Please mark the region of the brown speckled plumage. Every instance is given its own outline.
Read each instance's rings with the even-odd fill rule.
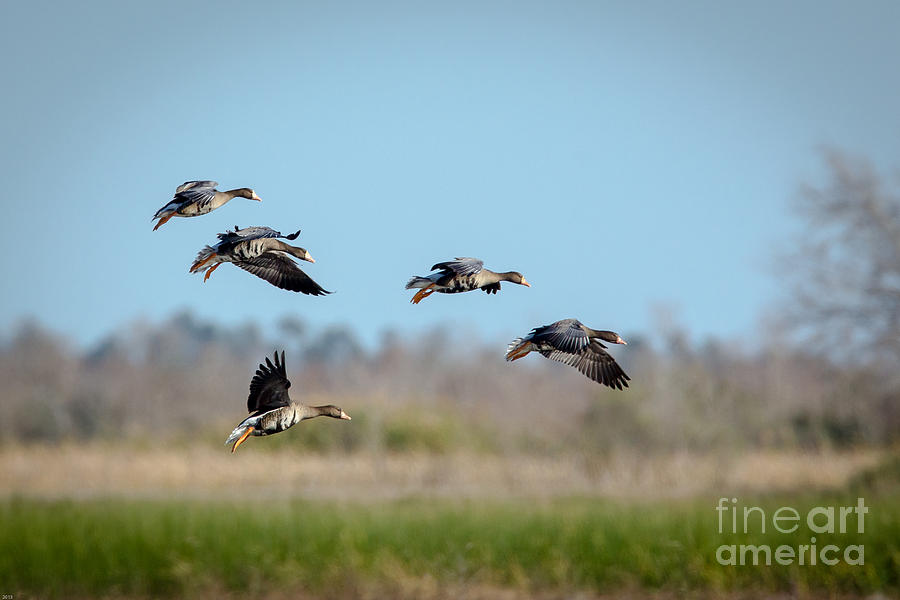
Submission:
[[[350,420],[350,416],[340,408],[334,405],[318,406],[306,406],[292,401],[288,392],[291,384],[286,375],[283,350],[279,359],[277,351],[274,355],[274,362],[267,357],[264,364],[260,364],[251,382],[247,403],[248,410],[251,414],[234,429],[226,441],[225,446],[233,442],[232,454],[248,436],[264,436],[282,432],[303,420],[321,416]]]
[[[215,189],[219,182],[206,180],[204,181],[188,181],[177,187],[173,199],[157,211],[151,220],[159,220],[154,227],[154,231],[173,217],[193,217],[206,214],[222,206],[234,198],[239,197],[260,201],[261,200],[251,188],[240,188],[224,191],[219,191]]]
[[[628,387],[629,377],[606,350],[606,347],[600,340],[618,344],[627,344],[616,332],[591,329],[576,319],[565,319],[545,326],[533,329],[527,336],[513,340],[508,346],[506,360],[513,361],[523,357],[533,350],[548,358],[574,367],[592,380],[612,388],[621,390]]]
[[[414,276],[406,283],[406,289],[420,288],[418,292],[412,297],[411,302],[416,304],[434,292],[450,294],[465,292],[480,289],[489,294],[496,294],[500,289],[500,282],[505,281],[531,287],[522,274],[516,271],[502,272],[496,272],[483,268],[483,260],[472,258],[459,257],[452,261],[438,263],[432,266],[431,270],[437,272],[425,277]]]
[[[223,263],[229,262],[281,289],[317,296],[331,293],[323,288],[298,267],[292,258],[315,262],[306,249],[288,244],[277,238],[293,240],[299,235],[300,231],[286,236],[268,227],[250,227],[242,229],[234,228],[236,230],[218,234],[219,242],[212,246],[206,246],[199,252],[189,271],[195,273],[205,272],[204,281]]]

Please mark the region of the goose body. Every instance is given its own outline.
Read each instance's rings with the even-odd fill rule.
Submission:
[[[247,402],[247,407],[251,415],[242,421],[232,432],[226,440],[225,445],[233,443],[232,454],[249,436],[266,436],[281,432],[304,420],[320,416],[325,416],[347,420],[352,419],[341,408],[332,405],[320,406],[306,406],[292,401],[287,390],[291,385],[286,375],[284,360],[284,351],[279,358],[277,351],[274,355],[274,362],[268,358],[260,364],[250,384],[250,391]]]
[[[315,262],[306,249],[288,244],[280,239],[294,240],[300,234],[299,229],[295,234],[285,235],[268,227],[246,227],[218,234],[219,243],[202,248],[189,270],[193,273],[205,272],[204,281],[208,279],[214,270],[223,263],[230,262],[282,289],[318,296],[331,293],[324,289],[297,266],[294,257],[313,263]]]
[[[438,272],[423,277],[414,275],[407,283],[406,289],[420,288],[418,292],[412,297],[411,302],[417,304],[423,299],[435,292],[449,294],[465,292],[480,289],[489,294],[496,294],[500,289],[500,282],[505,281],[531,287],[522,274],[514,271],[506,272],[495,272],[484,268],[482,260],[476,258],[458,257],[453,261],[438,263],[432,266],[430,270]]]
[[[173,217],[193,217],[206,214],[222,206],[235,197],[242,197],[258,201],[262,200],[251,188],[240,188],[224,191],[219,191],[215,189],[219,182],[205,180],[207,181],[189,181],[177,187],[172,200],[157,211],[151,220],[159,220],[154,227],[154,231]]]
[[[616,332],[591,329],[576,319],[564,319],[551,324],[533,329],[528,335],[514,340],[507,347],[506,361],[515,361],[533,351],[537,352],[548,358],[576,368],[590,379],[608,387],[621,390],[628,387],[629,377],[606,350],[606,346],[600,340],[618,344],[627,344]]]

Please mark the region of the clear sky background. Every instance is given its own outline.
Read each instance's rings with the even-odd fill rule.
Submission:
[[[654,304],[671,303],[694,336],[755,336],[760,316],[779,294],[770,262],[774,246],[790,242],[788,202],[799,183],[823,178],[816,151],[822,143],[867,156],[883,169],[897,166],[900,118],[900,2],[444,2],[155,2],[4,2],[0,8],[0,168],[4,177],[0,332],[29,316],[85,345],[135,318],[162,319],[180,307],[229,324],[256,318],[265,326],[290,313],[315,324],[348,323],[370,342],[387,327],[413,332],[446,321],[481,330],[486,337],[515,337],[535,326],[570,316],[626,334],[651,330]],[[198,249],[232,226],[267,225],[286,233],[303,228],[299,241],[318,261],[302,268],[334,295],[315,298],[283,291],[229,265],[221,267],[207,283],[186,272]],[[433,296],[418,306],[409,305],[406,279],[454,256],[480,256],[490,269],[522,271],[534,287],[506,285],[500,295]],[[202,218],[174,219],[153,233],[150,218],[184,180],[217,179],[221,189],[252,186],[264,202],[237,200]]]

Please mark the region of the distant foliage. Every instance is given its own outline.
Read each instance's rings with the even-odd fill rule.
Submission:
[[[900,364],[900,186],[886,184],[869,163],[831,150],[822,153],[828,178],[823,184],[803,185],[792,206],[802,225],[801,233],[793,238],[783,259],[784,275],[790,286],[791,295],[787,307],[786,321],[808,341],[833,357],[892,365]]]
[[[254,322],[228,328],[183,310],[162,323],[138,322],[114,332],[94,347],[82,352],[34,322],[24,323],[0,345],[0,423],[0,440],[40,443],[110,438],[173,439],[192,437],[217,442],[244,416],[248,383],[259,361],[276,349],[285,349],[295,398],[309,404],[338,404],[353,416],[353,423],[322,423],[267,440],[258,447],[321,452],[421,452],[567,453],[588,457],[624,449],[647,452],[788,447],[816,449],[898,444],[900,436],[900,196],[897,190],[890,191],[867,163],[826,152],[827,181],[803,187],[794,205],[801,229],[781,258],[780,280],[791,293],[772,321],[765,349],[752,350],[717,339],[695,345],[670,317],[654,335],[624,335],[633,342],[612,352],[632,379],[630,389],[620,392],[597,386],[570,368],[535,357],[510,364],[503,361],[504,340],[484,341],[446,325],[408,337],[386,331],[376,349],[366,348],[351,329],[339,324],[318,328],[293,315],[281,318],[276,339],[268,339]]]
[[[227,328],[183,312],[159,324],[139,323],[115,332],[95,347],[82,352],[34,323],[25,324],[0,346],[0,375],[3,381],[0,421],[16,425],[0,429],[0,441],[44,443],[98,439],[197,439],[216,445],[245,414],[246,388],[258,362],[275,348],[285,349],[294,397],[310,404],[339,404],[355,418],[351,423],[321,422],[256,444],[258,451],[295,449],[299,452],[346,453],[350,452],[441,453],[460,451],[499,453],[571,453],[594,457],[624,449],[648,452],[776,447],[833,448],[897,443],[898,433],[895,399],[864,364],[839,365],[801,348],[777,347],[752,354],[712,340],[694,349],[676,327],[654,337],[657,348],[638,335],[627,348],[616,348],[616,355],[632,378],[632,387],[622,393],[602,388],[562,365],[537,359],[505,363],[502,342],[487,343],[469,338],[465,351],[449,327],[407,339],[388,332],[376,349],[366,349],[351,330],[337,326],[317,329],[293,318],[280,324],[278,339],[267,340],[253,323]]]

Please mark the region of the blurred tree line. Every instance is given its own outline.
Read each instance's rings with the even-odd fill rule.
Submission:
[[[779,258],[785,299],[765,332],[767,343],[761,349],[714,338],[697,345],[673,322],[650,338],[628,334],[629,346],[615,356],[633,378],[631,389],[618,393],[591,383],[570,368],[537,358],[508,365],[503,359],[505,339],[489,342],[440,327],[411,338],[387,331],[374,349],[366,349],[352,330],[338,325],[318,329],[295,317],[284,316],[275,335],[265,336],[256,324],[225,327],[184,310],[161,323],[136,322],[84,352],[36,323],[25,323],[0,343],[0,378],[4,381],[0,411],[0,441],[52,442],[96,439],[221,440],[243,416],[248,383],[259,361],[275,349],[285,349],[294,393],[307,404],[338,403],[354,416],[353,428],[303,428],[299,435],[272,437],[271,449],[293,444],[320,451],[374,450],[443,452],[459,449],[489,452],[643,451],[736,449],[767,447],[835,448],[897,444],[900,435],[900,196],[888,192],[871,166],[834,152],[825,152],[826,182],[803,187],[793,204],[800,229]]]

